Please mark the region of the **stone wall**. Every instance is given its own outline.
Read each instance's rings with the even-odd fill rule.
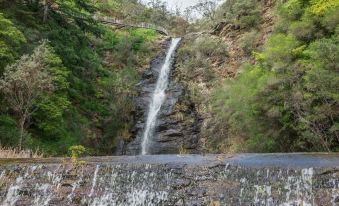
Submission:
[[[139,206],[145,205],[154,206],[204,205],[208,206],[233,205],[275,205],[305,205],[334,206],[339,205],[339,154],[291,154],[261,155],[253,154],[251,155],[237,155],[233,156],[221,155],[215,156],[211,155],[205,156],[192,155],[184,156],[175,155],[90,158],[81,160],[76,164],[71,164],[69,159],[21,160],[0,160],[0,205],[34,205],[38,206],[47,205],[58,205]]]

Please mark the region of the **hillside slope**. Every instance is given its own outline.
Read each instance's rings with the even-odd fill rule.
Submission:
[[[204,31],[187,35],[183,45],[179,51],[179,58],[177,72],[177,80],[184,84],[187,89],[186,97],[194,106],[202,119],[202,125],[200,133],[200,145],[202,151],[215,152],[278,152],[313,151],[337,151],[339,147],[338,124],[338,96],[336,91],[339,87],[338,70],[338,18],[337,11],[339,3],[335,0],[325,1],[311,1],[296,0],[284,1],[254,0],[228,1],[218,9],[214,20],[203,20],[193,25],[196,30],[204,27]]]
[[[97,1],[80,0],[58,1],[32,1],[18,1],[0,0],[0,79],[1,101],[0,112],[0,146],[29,148],[34,150],[38,148],[47,155],[67,155],[69,147],[76,145],[83,145],[91,155],[108,155],[112,154],[118,142],[131,137],[130,129],[134,124],[133,115],[135,111],[134,98],[136,91],[135,86],[151,60],[161,49],[161,42],[165,39],[154,31],[142,29],[127,29],[100,24],[92,18],[95,14],[105,15],[114,18],[123,19],[127,22],[147,22],[167,25],[174,24],[178,19],[166,11],[156,8],[148,8],[134,1],[129,2],[119,0]]]

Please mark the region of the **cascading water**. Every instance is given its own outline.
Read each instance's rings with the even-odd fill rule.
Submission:
[[[170,155],[107,157],[98,157],[85,159],[83,164],[68,163],[66,158],[58,161],[50,159],[45,162],[17,162],[25,160],[16,160],[12,162],[0,162],[0,206],[50,206],[54,205],[67,206],[169,206],[177,205],[188,206],[224,205],[233,206],[247,205],[260,206],[339,206],[339,156],[331,154],[324,156],[296,154],[288,155],[260,155],[256,154],[246,155],[239,154],[233,157],[216,155],[186,155],[182,156]]]
[[[181,39],[179,38],[175,38],[173,39],[172,39],[170,47],[167,53],[165,61],[161,69],[156,85],[152,98],[149,108],[146,124],[144,131],[141,147],[142,149],[141,154],[144,155],[149,154],[150,143],[150,139],[153,135],[156,122],[158,114],[164,101],[166,96],[165,91],[167,89],[168,85],[169,74],[173,61],[173,55]]]

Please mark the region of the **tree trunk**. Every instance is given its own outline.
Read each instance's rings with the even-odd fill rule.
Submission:
[[[23,149],[22,148],[22,144],[24,135],[24,131],[25,119],[24,117],[21,117],[19,121],[19,129],[20,133],[19,146],[19,150]]]
[[[43,19],[43,23],[46,23],[47,22],[48,14],[48,8],[49,10],[48,5],[48,0],[44,0],[44,6]]]

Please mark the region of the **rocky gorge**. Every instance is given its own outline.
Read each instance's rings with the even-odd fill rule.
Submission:
[[[172,58],[173,58],[169,75],[169,81],[168,86],[165,92],[165,100],[160,109],[155,126],[154,134],[152,137],[152,147],[151,154],[177,154],[181,151],[189,151],[189,153],[198,153],[198,149],[200,122],[199,116],[195,110],[194,105],[185,99],[185,88],[181,83],[175,80],[176,74],[176,62],[177,54],[175,53]],[[148,70],[146,70],[137,86],[138,95],[135,99],[136,105],[136,112],[135,117],[136,123],[132,133],[135,138],[131,142],[126,144],[121,147],[117,154],[136,155],[141,153],[141,146],[147,118],[152,97],[161,69],[166,57],[166,52],[170,45],[170,40],[166,40],[163,44],[163,51],[152,61]],[[185,118],[179,114],[185,114]]]
[[[153,140],[155,144],[153,148],[152,154],[203,153],[262,152],[254,149],[251,150],[243,146],[248,138],[244,131],[235,131],[230,127],[231,122],[224,119],[216,110],[217,104],[214,98],[222,88],[223,82],[236,79],[249,62],[254,64],[258,61],[257,56],[263,51],[265,43],[274,32],[277,23],[281,20],[276,11],[280,1],[271,0],[256,1],[255,15],[250,16],[258,20],[256,27],[243,28],[238,21],[242,17],[250,14],[238,14],[237,21],[233,21],[225,19],[219,22],[213,22],[212,29],[196,32],[190,32],[183,37],[174,55],[169,77],[169,84],[166,90],[166,99],[159,112]],[[120,144],[115,154],[120,155],[124,154],[131,155],[140,154],[142,138],[153,93],[162,66],[166,57],[166,52],[170,46],[170,42],[168,38],[161,46],[162,52],[154,58],[149,67],[144,73],[136,89],[137,95],[134,99],[135,109],[132,115],[134,119],[134,127],[129,131],[131,138]],[[219,53],[221,49],[225,51]],[[232,107],[229,112],[233,112]]]
[[[301,18],[303,10],[309,16],[318,5],[316,1],[310,1],[308,10],[302,7],[299,0],[282,1],[274,0],[229,0],[218,8],[214,17],[192,24],[181,38],[171,38],[157,35],[146,30],[130,30],[131,40],[113,35],[108,37],[104,58],[105,66],[112,69],[112,79],[101,79],[107,93],[116,93],[106,100],[114,115],[108,113],[102,125],[110,132],[85,135],[90,141],[83,143],[68,142],[73,146],[66,147],[66,141],[59,141],[67,149],[53,156],[64,156],[59,158],[0,159],[0,206],[180,206],[339,206],[339,166],[337,114],[337,97],[334,73],[329,71],[337,68],[335,62],[338,39],[334,38],[336,22],[334,14],[322,19],[321,15],[308,22],[308,16]],[[293,19],[282,21],[284,11],[288,14],[296,8]],[[96,154],[91,147],[104,136],[106,141],[100,142]],[[316,90],[326,82],[333,82],[333,85]],[[280,62],[279,69],[288,70],[276,72],[273,66]],[[88,123],[97,122],[94,112]],[[313,34],[317,28],[320,32],[323,39]],[[100,93],[96,93],[99,103],[104,100]],[[53,149],[58,147],[50,142],[45,143]],[[121,60],[120,68],[116,68],[117,58]],[[139,48],[142,38],[147,44]],[[133,48],[144,52],[130,53]],[[309,126],[322,131],[308,130]],[[275,11],[280,3],[281,12]],[[324,150],[321,146],[333,145]],[[67,150],[72,158],[66,158]],[[95,75],[90,79],[100,79]],[[123,42],[116,46],[115,41]],[[114,124],[115,119],[121,116],[119,120]]]

